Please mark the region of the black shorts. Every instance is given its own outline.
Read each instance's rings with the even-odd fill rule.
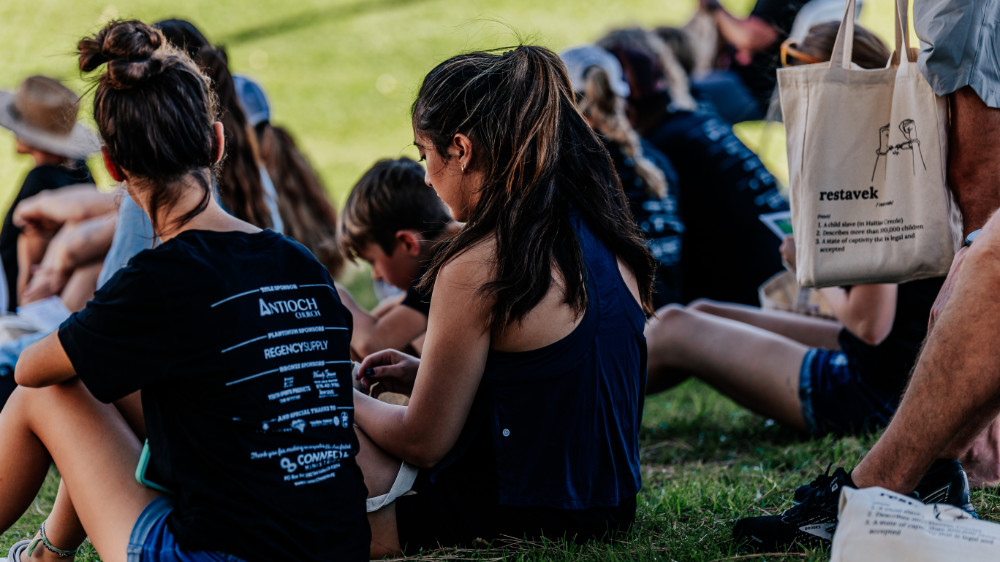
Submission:
[[[449,478],[444,482],[439,478],[432,485],[422,473],[414,486],[415,494],[398,498],[395,504],[397,527],[403,553],[412,554],[422,548],[432,549],[444,546],[471,545],[477,538],[490,542],[507,537],[518,539],[563,538],[581,543],[592,539],[609,540],[629,529],[635,518],[636,500],[634,496],[613,507],[597,507],[580,510],[560,509],[532,506],[526,507],[498,505],[496,487],[470,474],[463,475],[450,471]]]

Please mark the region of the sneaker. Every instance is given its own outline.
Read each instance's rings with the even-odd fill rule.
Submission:
[[[807,547],[829,546],[836,526],[840,489],[845,485],[855,487],[848,474],[840,467],[830,476],[828,467],[827,473],[819,476],[812,482],[797,489],[794,498],[797,504],[779,516],[745,518],[738,521],[734,528],[734,538],[753,549],[770,551],[785,550],[797,543]],[[971,501],[968,481],[959,461],[939,459],[932,465],[911,494],[925,503],[945,503],[956,506],[976,517]]]
[[[836,527],[840,490],[844,485],[853,487],[849,474],[839,467],[831,474],[823,474],[816,478],[811,484],[796,491],[796,496],[802,501],[780,515],[746,518],[738,520],[734,527],[734,537],[738,542],[756,551],[773,552],[786,550],[796,544],[811,548],[829,545]]]
[[[944,503],[959,507],[974,517],[978,517],[971,502],[969,481],[960,461],[954,460],[938,459],[925,474],[911,495],[926,504]]]

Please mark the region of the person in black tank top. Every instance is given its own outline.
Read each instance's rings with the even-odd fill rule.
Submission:
[[[410,393],[409,406],[390,406],[356,392],[357,422],[363,433],[360,463],[376,501],[369,504],[374,556],[408,552],[424,546],[459,544],[501,536],[607,537],[629,526],[635,515],[635,495],[640,486],[638,438],[645,370],[644,313],[650,312],[653,260],[634,222],[606,149],[578,113],[565,70],[556,54],[540,47],[522,46],[503,54],[473,53],[443,61],[425,77],[413,110],[415,144],[427,167],[426,179],[463,227],[435,256],[423,283],[433,286],[428,327],[421,360],[390,350],[367,357],[358,370],[363,389],[378,383]],[[413,484],[403,476],[413,477],[410,465],[420,468]],[[407,489],[416,493],[387,502]]]

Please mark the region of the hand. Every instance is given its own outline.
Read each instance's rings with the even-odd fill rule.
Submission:
[[[361,386],[360,390],[370,392],[374,385],[378,383],[379,392],[388,391],[407,395],[411,394],[419,365],[420,359],[396,350],[389,349],[374,353],[365,358],[358,369],[358,379]]]
[[[967,253],[968,246],[961,248],[955,255],[947,277],[932,306],[929,317],[928,326],[928,332],[932,329],[936,321],[944,310],[950,297],[954,284],[959,276],[959,271]]]
[[[33,270],[31,279],[25,287],[20,299],[20,304],[26,304],[37,301],[42,300],[51,296],[56,296],[60,294],[68,281],[68,275],[56,269],[39,266]]]
[[[796,269],[796,251],[794,239],[792,235],[786,235],[783,239],[779,249],[783,262],[788,270],[795,273]]]

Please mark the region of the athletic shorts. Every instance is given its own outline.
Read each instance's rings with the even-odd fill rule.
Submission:
[[[849,365],[847,358],[842,352],[812,347],[807,353],[801,365],[799,392],[803,416],[808,432],[813,435],[834,434],[860,434],[877,430],[887,425],[897,406],[900,396],[875,389],[865,382],[857,371]]]
[[[489,541],[502,541],[504,537],[535,539],[544,536],[550,538],[565,538],[580,543],[593,539],[609,540],[629,529],[635,517],[636,505],[635,497],[629,498],[616,507],[574,510],[539,507],[520,507],[497,505],[496,494],[482,493],[482,489],[433,484],[421,473],[414,486],[416,494],[399,497],[395,502],[396,518],[400,544],[405,554],[414,554],[421,548],[432,549],[444,546],[471,545],[477,538]]]
[[[127,553],[127,562],[243,562],[241,558],[220,552],[183,550],[176,542],[167,524],[167,518],[174,508],[168,496],[160,496],[149,503],[140,515],[132,531],[129,541]]]

